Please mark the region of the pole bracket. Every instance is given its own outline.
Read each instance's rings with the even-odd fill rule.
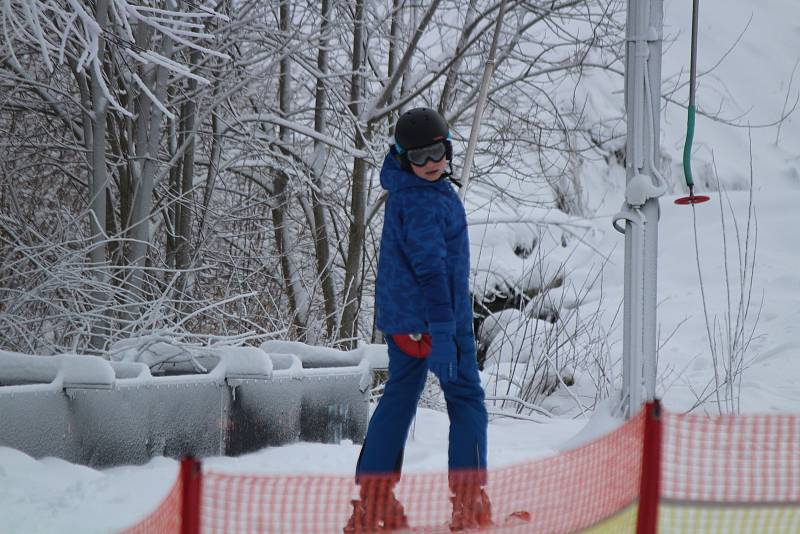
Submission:
[[[612,225],[620,233],[625,234],[625,228],[619,225],[619,221],[627,221],[633,224],[642,226],[646,224],[647,220],[645,216],[639,208],[632,207],[628,202],[624,202],[620,210],[612,219]]]

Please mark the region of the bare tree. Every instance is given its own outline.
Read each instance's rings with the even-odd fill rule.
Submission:
[[[18,257],[20,262],[0,275],[4,317],[22,337],[46,330],[52,334],[39,349],[22,344],[25,350],[45,352],[67,347],[98,350],[110,340],[161,327],[207,334],[288,331],[290,337],[346,346],[371,335],[376,251],[381,222],[381,192],[376,179],[397,115],[409,106],[428,105],[442,109],[450,121],[457,146],[467,137],[501,0],[436,0],[424,5],[402,1],[222,2],[217,9],[167,0],[149,0],[134,6],[124,0],[13,0],[0,6],[3,25],[11,30],[0,55],[0,127],[7,143],[0,147],[4,173],[1,200],[3,257]],[[619,0],[507,1],[507,21],[498,37],[495,70],[477,143],[472,199],[482,203],[499,197],[528,206],[531,202],[499,184],[507,178],[521,182],[535,180],[563,209],[578,209],[580,163],[584,157],[603,157],[613,151],[614,131],[586,121],[581,99],[555,100],[556,87],[573,84],[592,71],[611,72],[622,26],[616,17]],[[82,252],[83,265],[63,249],[65,243]],[[13,224],[20,212],[31,231]],[[36,267],[37,253],[50,258]],[[14,293],[14,283],[31,290]],[[56,250],[70,261],[56,261]],[[25,281],[25,268],[36,275]]]
[[[318,278],[322,287],[326,329],[326,335],[329,339],[336,329],[337,309],[335,291],[332,276],[332,264],[329,235],[325,213],[323,193],[323,180],[329,149],[319,139],[315,139],[312,166],[314,179],[310,194],[313,207],[314,227],[314,243]],[[327,89],[325,79],[329,71],[328,59],[329,33],[331,25],[331,0],[321,0],[320,26],[317,62],[318,77],[316,81],[314,115],[314,131],[325,136],[327,129]]]

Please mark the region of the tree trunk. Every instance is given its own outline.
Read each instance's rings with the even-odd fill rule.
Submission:
[[[91,207],[90,225],[92,237],[92,247],[89,255],[97,288],[93,292],[93,305],[99,310],[104,309],[109,296],[102,286],[107,286],[107,278],[105,269],[106,259],[105,231],[106,223],[106,190],[108,179],[106,163],[106,128],[108,101],[102,90],[102,73],[101,66],[105,53],[105,40],[102,34],[98,37],[98,46],[97,59],[90,70],[91,82],[92,116],[91,157],[92,176],[90,189]],[[98,352],[102,350],[108,337],[109,321],[105,318],[96,321],[92,324],[89,348]],[[100,30],[105,30],[108,24],[109,0],[98,0],[96,4],[96,21]],[[99,315],[105,317],[105,313],[100,311]]]
[[[345,297],[339,335],[340,344],[349,348],[354,347],[357,335],[359,293],[361,289],[360,273],[364,242],[364,227],[366,210],[365,187],[367,171],[367,161],[361,157],[355,157],[353,164],[351,194],[351,221],[348,234],[348,248],[345,268],[344,293]],[[368,130],[363,130],[360,118],[363,79],[362,75],[364,16],[364,0],[356,0],[352,58],[352,73],[350,91],[350,109],[354,122],[355,149],[359,151],[366,149]]]
[[[176,268],[180,270],[188,270],[191,264],[191,257],[192,207],[195,164],[196,133],[195,128],[197,109],[196,100],[197,82],[194,78],[190,78],[188,84],[188,96],[183,114],[182,124],[184,137],[188,139],[189,143],[184,155],[182,165],[182,179],[179,203],[180,208],[179,215],[176,221],[176,239],[177,243]],[[184,272],[180,276],[177,286],[180,294],[188,290],[189,273]],[[200,53],[195,49],[191,55],[191,62],[194,66],[200,62]]]
[[[177,229],[180,218],[181,205],[180,201],[181,187],[181,169],[182,159],[169,168],[169,193],[165,209],[166,230],[165,234],[167,266],[172,269],[176,268],[177,263],[178,233]],[[183,146],[185,131],[184,125],[186,112],[186,103],[181,108],[181,114],[177,126],[174,120],[169,122],[168,135],[169,154],[174,155],[177,151],[179,146]],[[170,88],[170,94],[176,92]]]
[[[296,282],[295,268],[290,256],[291,242],[291,236],[285,211],[288,204],[288,199],[286,191],[288,179],[285,173],[279,171],[275,173],[274,204],[272,208],[272,218],[274,234],[278,251],[285,290],[287,295],[289,311],[292,321],[292,325],[297,333],[301,332],[307,320],[307,306],[298,306],[298,294],[301,288]],[[279,101],[279,112],[282,117],[288,119],[291,108],[291,57],[287,55],[280,61],[280,69],[278,95]],[[290,27],[290,16],[288,4],[288,0],[282,0],[280,7],[280,24],[282,36],[288,36]],[[289,130],[282,125],[279,129],[279,136],[282,146],[286,146],[288,142]]]
[[[442,91],[439,102],[438,110],[444,117],[452,102],[453,96],[452,94],[457,80],[458,70],[463,60],[463,51],[466,46],[473,27],[472,20],[475,15],[475,0],[470,0],[465,18],[464,25],[457,45],[456,52],[457,59],[449,69]]]
[[[196,245],[193,248],[193,253],[195,257],[195,262],[200,250],[204,233],[210,204],[214,189],[217,176],[219,172],[219,166],[221,154],[221,144],[222,144],[220,123],[217,112],[213,112],[211,119],[212,134],[211,141],[211,148],[209,160],[209,164],[205,182],[202,208],[200,212],[200,219],[198,225]]]
[[[157,160],[160,143],[163,113],[160,108],[152,103],[149,97],[142,92],[138,97],[139,104],[138,109],[139,115],[136,125],[136,161],[133,167],[135,171],[133,193],[133,203],[127,228],[130,241],[126,261],[131,270],[131,277],[129,281],[132,290],[142,298],[146,300],[145,273],[147,253],[150,242],[150,213],[152,208],[154,181],[157,168]],[[167,69],[159,65],[154,68],[154,72],[148,77],[143,77],[143,81],[150,84],[151,91],[157,100],[164,102],[168,74]],[[172,56],[173,41],[168,35],[164,40],[162,55],[168,58]],[[139,28],[139,32],[150,32]],[[141,33],[136,37],[143,37]]]
[[[323,294],[326,329],[326,334],[329,339],[333,336],[336,326],[337,307],[333,282],[331,275],[332,262],[325,210],[323,199],[323,178],[328,151],[325,144],[316,140],[314,144],[313,169],[313,187],[311,191],[314,225],[314,238],[317,272]],[[324,134],[326,130],[326,109],[327,104],[326,89],[324,80],[328,73],[328,33],[330,25],[330,0],[322,0],[321,7],[320,41],[317,60],[317,69],[319,73],[316,84],[314,126],[316,132]]]
[[[390,27],[388,56],[387,67],[387,79],[392,79],[397,68],[400,33],[403,27],[401,9],[403,4],[403,0],[393,0],[392,15]],[[388,118],[390,124],[393,125],[398,117],[401,110],[390,114]],[[394,100],[394,91],[389,98],[388,105]]]

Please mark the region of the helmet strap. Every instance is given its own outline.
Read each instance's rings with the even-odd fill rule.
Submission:
[[[462,183],[458,179],[454,178],[454,174],[452,166],[452,160],[448,158],[448,166],[449,170],[445,171],[442,176],[442,178],[448,178],[450,182],[457,186],[458,188],[462,188]]]

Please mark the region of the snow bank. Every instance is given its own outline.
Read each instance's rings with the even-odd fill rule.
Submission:
[[[10,386],[32,384],[50,384],[49,389],[56,388],[112,388],[115,381],[115,371],[106,361],[94,356],[70,355],[64,355],[45,357],[35,357],[7,351],[0,351],[0,385]]]
[[[252,378],[269,379],[272,377],[273,367],[272,359],[263,351],[255,347],[227,347],[213,350],[213,353],[220,358],[226,378]]]
[[[386,368],[388,364],[388,357],[386,345],[365,344],[349,351],[342,351],[335,349],[308,345],[298,342],[278,340],[269,340],[261,344],[261,349],[268,353],[287,353],[297,355],[305,369],[359,366],[365,359],[369,364],[371,368]]]

